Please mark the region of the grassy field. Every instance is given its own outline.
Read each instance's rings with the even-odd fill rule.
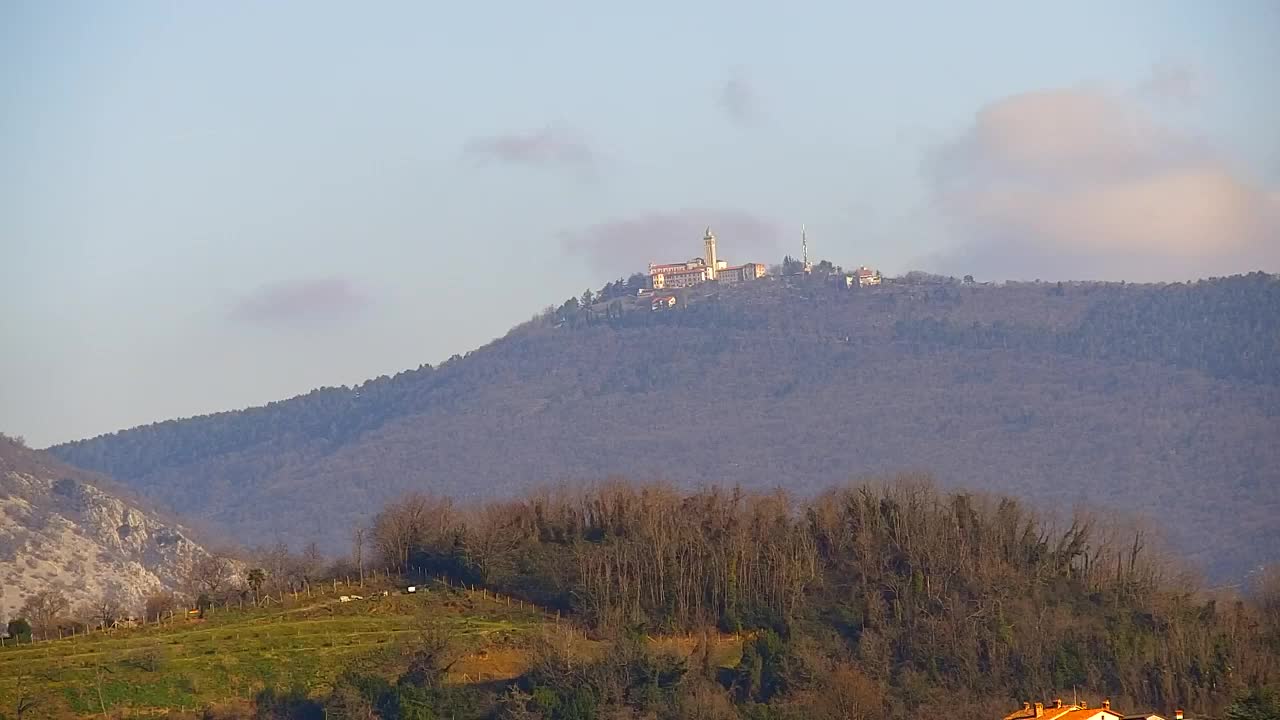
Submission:
[[[298,598],[298,605],[286,608],[214,611],[205,620],[178,620],[166,625],[83,635],[76,638],[0,648],[0,714],[12,709],[21,685],[42,700],[40,715],[101,713],[104,706],[114,713],[149,714],[170,709],[188,709],[249,698],[264,687],[303,687],[321,693],[346,668],[362,668],[375,672],[394,663],[404,640],[414,637],[420,624],[428,620],[445,625],[467,651],[449,679],[460,683],[518,675],[527,659],[529,641],[549,619],[535,608],[522,608],[473,593],[439,586],[416,595],[393,594],[340,604],[334,592]]]
[[[34,717],[101,715],[105,710],[113,716],[144,716],[246,701],[265,687],[300,688],[321,695],[344,669],[390,673],[396,666],[406,642],[413,639],[423,623],[436,623],[448,629],[464,652],[446,680],[455,683],[475,683],[516,678],[529,668],[533,641],[557,619],[519,602],[436,584],[416,595],[394,594],[383,597],[366,588],[367,599],[341,603],[337,595],[357,591],[346,589],[288,600],[284,608],[215,611],[203,620],[180,619],[164,625],[108,632],[0,649],[0,714],[11,712],[20,691],[36,697],[42,702]],[[735,663],[739,645],[731,638],[719,638],[713,649],[720,665]],[[695,642],[692,638],[657,638],[655,646],[671,652],[689,654]],[[602,644],[578,636],[573,642],[574,652],[586,657],[603,651]]]

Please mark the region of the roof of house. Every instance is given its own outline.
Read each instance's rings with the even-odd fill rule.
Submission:
[[[1123,716],[1114,710],[1102,707],[1091,708],[1078,704],[1066,704],[1045,706],[1041,715],[1037,719],[1035,707],[1024,703],[1024,707],[1005,716],[1004,720],[1122,720]]]

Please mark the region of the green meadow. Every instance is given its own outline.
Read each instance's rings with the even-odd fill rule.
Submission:
[[[304,689],[311,694],[324,693],[339,674],[349,669],[376,673],[394,666],[405,646],[425,623],[446,629],[468,652],[448,678],[452,683],[515,678],[527,663],[529,641],[544,623],[556,622],[534,608],[479,593],[436,585],[414,595],[393,592],[385,597],[366,587],[366,599],[339,603],[338,594],[360,592],[359,588],[285,599],[285,607],[213,610],[204,620],[179,618],[159,625],[103,632],[0,649],[0,714],[11,711],[22,693],[39,700],[37,716],[150,715],[248,700],[264,688]]]

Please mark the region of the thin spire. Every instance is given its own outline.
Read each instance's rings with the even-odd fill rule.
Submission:
[[[806,226],[802,223],[802,259],[804,270],[808,273],[810,266],[807,247],[807,237]]]

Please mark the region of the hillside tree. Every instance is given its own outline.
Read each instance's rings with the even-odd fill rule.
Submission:
[[[55,628],[57,623],[70,609],[70,603],[63,593],[57,589],[46,589],[29,596],[19,612],[19,616],[28,620],[31,624],[34,633],[39,634],[42,639],[48,639],[50,632]]]

